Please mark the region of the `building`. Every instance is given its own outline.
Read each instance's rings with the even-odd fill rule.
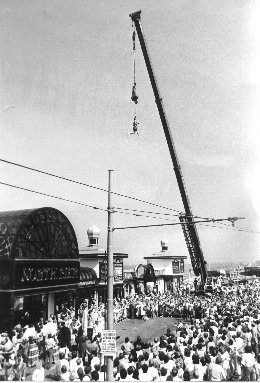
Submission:
[[[147,266],[152,265],[154,272],[155,277],[153,282],[152,272],[152,268],[146,270],[146,274],[148,271],[151,275],[149,283],[150,289],[155,289],[158,293],[162,293],[168,291],[173,291],[175,287],[179,287],[183,281],[184,271],[184,260],[187,259],[187,256],[177,255],[173,253],[168,250],[168,245],[167,240],[161,240],[161,251],[149,256],[144,257],[147,261]],[[146,275],[146,279],[150,277]]]
[[[18,322],[25,324],[38,321],[42,316],[45,321],[50,314],[56,314],[63,304],[68,304],[75,308],[76,302],[76,297],[80,274],[80,265],[77,239],[73,227],[65,215],[54,208],[46,207],[36,209],[0,212],[0,330],[10,330]]]
[[[94,225],[89,228],[87,232],[89,243],[90,244],[79,251],[80,267],[80,279],[78,292],[79,304],[85,299],[93,300],[94,299],[99,303],[107,301],[107,255],[106,250],[100,247],[99,243],[100,233],[100,229]],[[113,256],[114,262],[114,298],[124,297],[123,268],[123,260],[128,257],[128,254],[115,252]]]
[[[253,276],[260,277],[260,261],[257,261],[253,264],[248,264],[244,266],[244,276],[249,277]]]

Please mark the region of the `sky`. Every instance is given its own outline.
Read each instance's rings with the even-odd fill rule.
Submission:
[[[0,48],[1,52],[0,129],[0,158],[68,178],[104,189],[108,189],[108,170],[113,169],[113,190],[118,193],[166,207],[168,210],[115,195],[112,196],[112,205],[129,213],[138,210],[169,215],[154,215],[150,218],[118,213],[113,213],[113,227],[120,227],[168,223],[177,219],[176,214],[184,211],[168,149],[139,43],[136,47],[136,79],[139,102],[136,109],[141,137],[127,134],[132,130],[134,110],[131,94],[133,78],[132,26],[129,14],[142,9],[141,22],[150,57],[182,170],[192,212],[195,216],[215,218],[242,217],[232,229],[232,224],[199,224],[197,228],[205,259],[209,264],[215,262],[253,262],[260,259],[260,140],[259,119],[260,83],[260,35],[258,19],[260,4],[257,0],[133,0],[125,2],[117,0],[0,0]],[[0,185],[0,211],[6,211],[50,206],[58,209],[66,215],[74,227],[80,248],[88,245],[87,230],[93,223],[101,229],[100,245],[105,249],[107,238],[107,193],[26,170],[0,161],[0,182],[38,191],[100,208],[94,209],[6,186]],[[177,255],[188,255],[181,227],[176,225],[113,231],[113,251],[128,253],[128,267],[147,262],[142,258],[161,250],[160,239],[167,239],[171,251]]]

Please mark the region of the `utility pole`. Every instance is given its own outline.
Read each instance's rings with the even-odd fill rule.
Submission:
[[[113,219],[112,221],[113,208],[111,203],[111,199],[113,183],[113,170],[109,170],[108,195],[108,217],[107,240],[107,330],[113,330],[113,282],[114,278],[113,261],[113,246],[112,242],[113,232]],[[107,356],[107,371],[106,380],[110,382],[114,380],[113,375],[113,356]]]

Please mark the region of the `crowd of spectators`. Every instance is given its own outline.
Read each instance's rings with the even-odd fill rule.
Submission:
[[[168,329],[166,334],[162,334],[160,338],[155,338],[151,343],[138,337],[132,340],[125,333],[125,339],[114,358],[114,380],[119,381],[214,381],[227,380],[231,381],[246,380],[254,381],[259,380],[260,361],[259,357],[260,321],[259,287],[253,283],[226,291],[221,291],[210,296],[195,296],[185,288],[163,294],[147,293],[114,300],[114,323],[133,318],[148,320],[160,316],[178,316],[178,324]],[[45,379],[57,381],[105,381],[106,370],[100,345],[105,324],[105,305],[94,302],[88,306],[87,326],[89,331],[84,330],[84,312],[86,304],[81,307],[79,318],[76,318],[74,310],[64,306],[58,315],[51,315],[45,323],[41,317],[39,323],[17,324],[11,333],[1,333],[0,361],[1,380],[17,381],[26,380],[29,375],[31,381],[41,381]]]

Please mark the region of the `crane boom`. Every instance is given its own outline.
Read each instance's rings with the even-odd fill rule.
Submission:
[[[185,215],[180,215],[180,222],[183,223],[182,227],[185,239],[188,249],[193,269],[196,276],[201,275],[201,282],[203,286],[205,285],[207,276],[206,264],[201,247],[197,230],[193,221],[193,217],[181,169],[178,159],[172,136],[163,106],[156,81],[153,71],[150,59],[148,54],[140,20],[141,18],[141,11],[138,11],[129,15],[134,23],[144,58],[150,80],[154,94],[157,107],[163,128],[170,153],[176,177],[182,200],[185,212]]]

